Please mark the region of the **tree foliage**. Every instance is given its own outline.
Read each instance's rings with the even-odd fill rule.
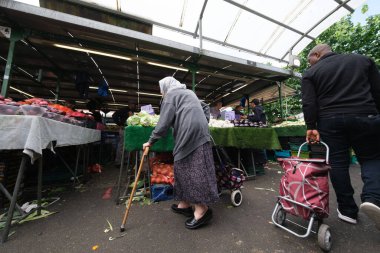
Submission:
[[[321,34],[304,49],[299,55],[301,66],[294,71],[302,73],[308,68],[307,55],[311,49],[318,44],[323,43],[330,45],[333,51],[337,53],[358,53],[372,58],[379,67],[380,65],[380,15],[371,16],[367,19],[365,24],[354,24],[351,19],[351,15],[348,15],[333,25]],[[283,108],[284,116],[293,115],[302,112],[300,90],[301,84],[299,79],[295,78],[291,78],[286,81],[286,85],[296,90],[298,94],[289,98],[285,98],[283,102]],[[280,115],[280,102],[276,101],[265,105],[266,112],[270,121],[271,121]],[[362,9],[363,14],[368,10],[368,6],[364,5]]]

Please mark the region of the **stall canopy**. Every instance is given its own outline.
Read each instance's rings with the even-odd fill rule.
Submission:
[[[33,96],[54,99],[75,99],[79,106],[92,98],[101,98],[103,106],[111,109],[131,103],[159,105],[160,98],[157,81],[166,76],[173,76],[195,90],[198,96],[208,102],[222,100],[226,103],[236,101],[244,95],[262,93],[269,88],[277,87],[280,83],[293,75],[292,71],[273,66],[274,62],[287,64],[289,50],[296,54],[321,32],[344,15],[350,12],[363,1],[228,1],[217,0],[203,1],[136,1],[107,1],[105,7],[98,1],[61,0],[63,1],[43,0],[35,1],[43,7],[34,6],[14,1],[0,0],[0,68],[3,95],[5,84],[9,87],[6,93],[19,98]],[[79,85],[81,79],[89,86],[89,93],[78,92],[87,85]],[[7,75],[9,66],[13,66],[8,79]],[[279,95],[273,94],[269,100]]]

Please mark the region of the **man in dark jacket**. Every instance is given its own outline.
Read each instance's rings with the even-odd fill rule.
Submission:
[[[338,217],[342,220],[353,224],[357,223],[358,208],[353,198],[354,190],[351,184],[349,172],[350,156],[350,147],[352,147],[356,154],[361,166],[362,179],[364,183],[361,196],[362,203],[359,209],[365,213],[375,222],[378,229],[380,229],[380,131],[380,74],[375,64],[370,58],[355,54],[339,54],[333,53],[328,45],[320,44],[313,48],[308,55],[308,60],[311,66],[304,74],[302,80],[302,99],[304,116],[307,127],[306,139],[310,142],[317,142],[321,139],[330,147],[330,162],[331,168],[330,177],[337,196],[338,208]]]
[[[255,98],[250,103],[250,105],[252,108],[253,115],[251,115],[249,116],[249,120],[253,122],[261,122],[264,124],[266,124],[267,121],[265,113],[263,108],[260,104],[260,103],[259,99]]]

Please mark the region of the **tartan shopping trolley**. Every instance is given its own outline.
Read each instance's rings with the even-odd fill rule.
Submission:
[[[241,206],[243,199],[241,188],[245,179],[243,171],[233,166],[231,161],[223,148],[215,146],[213,147],[214,155],[214,160],[218,191],[221,194],[223,190],[227,190],[231,192],[230,198],[232,205],[236,207]]]
[[[318,234],[318,243],[322,250],[327,251],[331,250],[331,234],[329,226],[323,223],[323,219],[328,217],[329,213],[329,185],[328,181],[329,159],[329,148],[324,142],[320,142],[326,147],[326,159],[312,158],[304,159],[300,157],[302,147],[309,143],[305,142],[299,148],[297,157],[283,158],[277,159],[285,172],[281,179],[278,199],[272,214],[272,220],[275,225],[301,238],[306,238],[312,232]],[[300,225],[286,218],[288,213],[302,218],[308,222],[307,228]],[[298,232],[286,227],[286,221],[307,230],[305,234],[299,234]],[[312,231],[312,227],[316,220],[318,227],[318,232]]]

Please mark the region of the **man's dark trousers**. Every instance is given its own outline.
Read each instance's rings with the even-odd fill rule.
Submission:
[[[338,208],[342,214],[353,218],[357,218],[358,208],[353,197],[354,191],[351,184],[349,172],[350,158],[350,147],[352,147],[356,155],[361,166],[361,171],[362,179],[364,184],[361,196],[362,202],[370,202],[380,206],[380,115],[354,114],[342,114],[318,119],[318,129],[322,139],[330,148],[330,163],[331,165],[330,178],[337,196]]]

